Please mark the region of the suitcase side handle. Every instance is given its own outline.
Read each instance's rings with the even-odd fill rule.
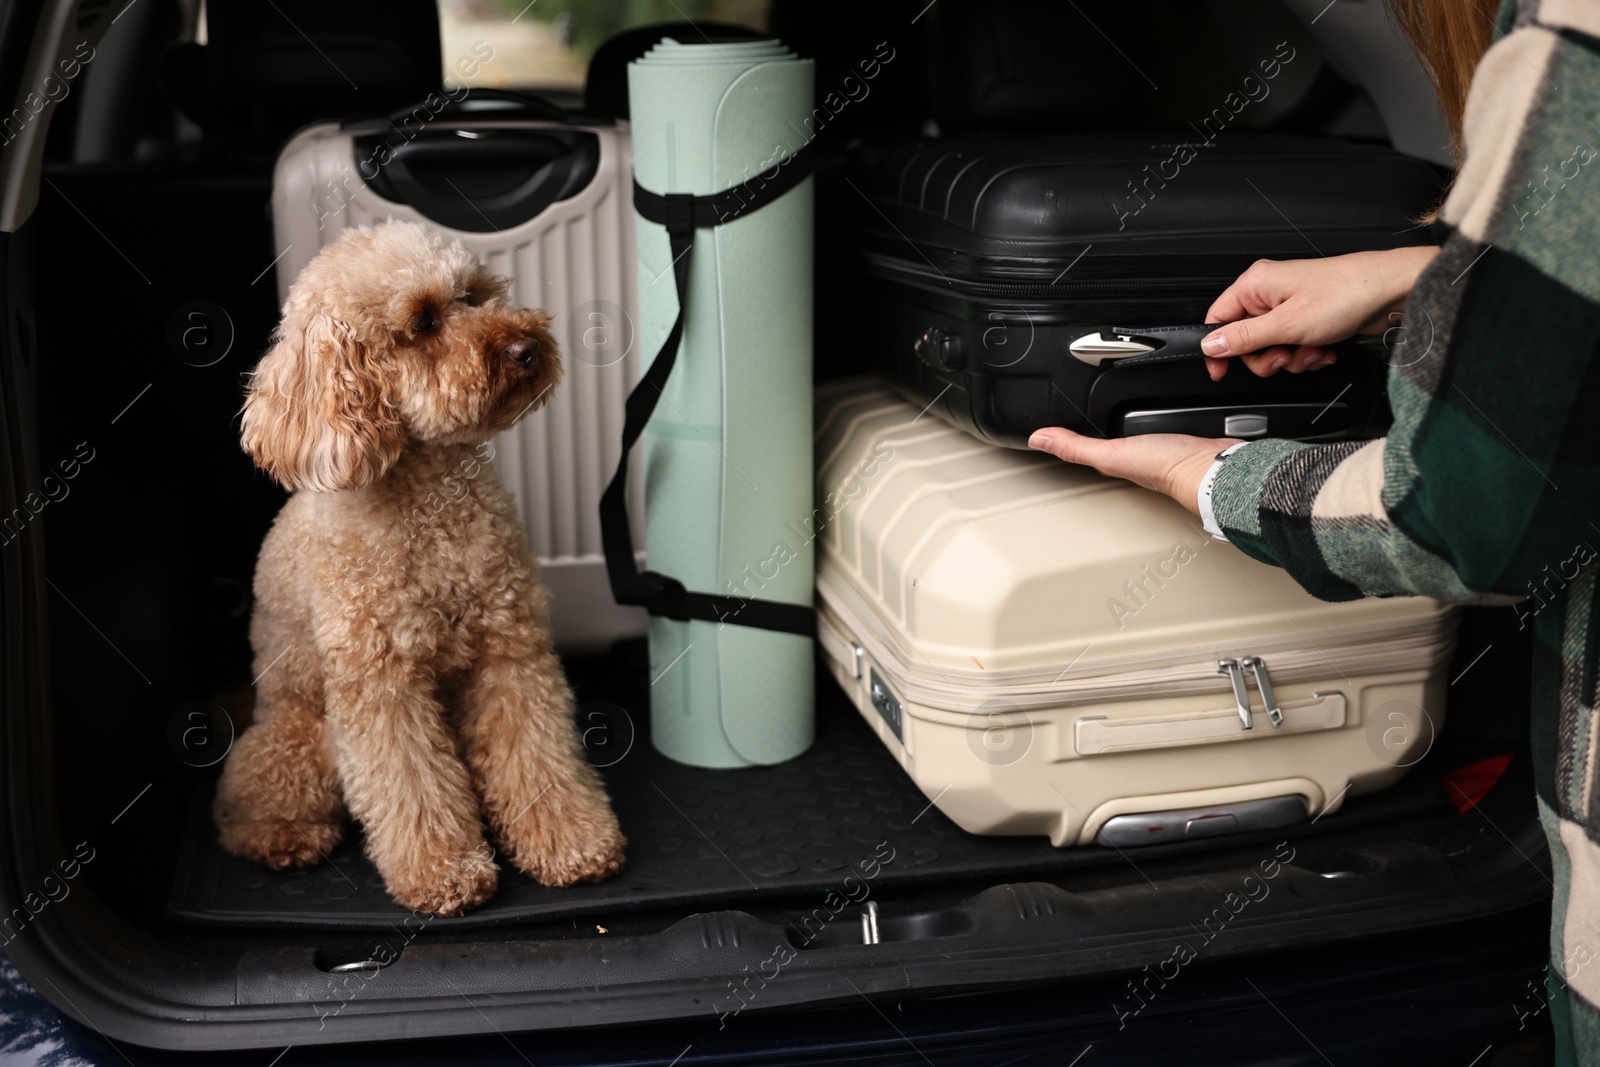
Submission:
[[[1219,323],[1161,326],[1117,326],[1080,336],[1068,346],[1075,358],[1092,366],[1116,369],[1203,358],[1200,340],[1224,325]],[[1351,351],[1382,352],[1385,344],[1379,337],[1358,337],[1333,344],[1341,351],[1352,345]]]
[[[1108,329],[1086,334],[1072,341],[1069,347],[1074,357],[1088,365],[1098,367],[1108,364],[1113,367],[1135,366],[1203,357],[1199,342],[1222,324],[1191,324],[1163,326],[1113,326]]]

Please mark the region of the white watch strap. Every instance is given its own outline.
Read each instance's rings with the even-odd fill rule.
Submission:
[[[1204,530],[1214,539],[1225,542],[1229,540],[1218,525],[1215,515],[1213,501],[1213,489],[1216,478],[1227,457],[1246,446],[1249,442],[1240,442],[1229,447],[1220,452],[1202,479],[1198,493],[1198,508]]]

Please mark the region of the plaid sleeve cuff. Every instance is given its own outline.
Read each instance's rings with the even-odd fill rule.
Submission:
[[[1292,454],[1315,446],[1286,440],[1256,440],[1222,460],[1212,485],[1211,506],[1217,524],[1227,539],[1248,554],[1267,563],[1283,566],[1288,562],[1277,559],[1268,549],[1262,536],[1260,513],[1262,499],[1269,478],[1280,463]],[[1307,515],[1312,503],[1313,494],[1304,501]]]

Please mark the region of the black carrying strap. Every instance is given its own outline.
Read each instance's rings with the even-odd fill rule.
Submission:
[[[696,229],[711,228],[746,215],[778,199],[811,174],[812,158],[810,144],[743,184],[713,195],[656,194],[634,184],[634,204],[641,217],[667,228],[679,309],[665,342],[626,401],[621,457],[614,475],[599,501],[602,537],[609,580],[617,604],[644,606],[650,613],[678,620],[719,621],[813,637],[816,626],[813,606],[688,591],[680,581],[654,571],[638,571],[626,504],[629,456],[654,411],[677,359],[684,326],[690,262]]]

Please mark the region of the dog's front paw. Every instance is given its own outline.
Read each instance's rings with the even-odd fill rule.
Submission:
[[[395,875],[386,873],[386,880],[391,896],[402,906],[417,912],[442,916],[460,916],[488,900],[497,889],[498,869],[485,845],[476,850],[435,863],[422,865]]]
[[[609,829],[594,837],[564,842],[551,854],[540,856],[526,867],[519,863],[519,867],[542,884],[557,887],[607,880],[617,874],[624,864],[626,840],[613,820]]]
[[[499,836],[513,864],[525,874],[544,885],[556,887],[602,881],[618,873],[623,865],[626,841],[602,790],[552,791],[510,826],[499,828]]]
[[[344,829],[342,822],[296,822],[276,817],[238,821],[219,821],[219,841],[224,850],[234,855],[280,870],[310,867],[322,860],[342,840]]]

